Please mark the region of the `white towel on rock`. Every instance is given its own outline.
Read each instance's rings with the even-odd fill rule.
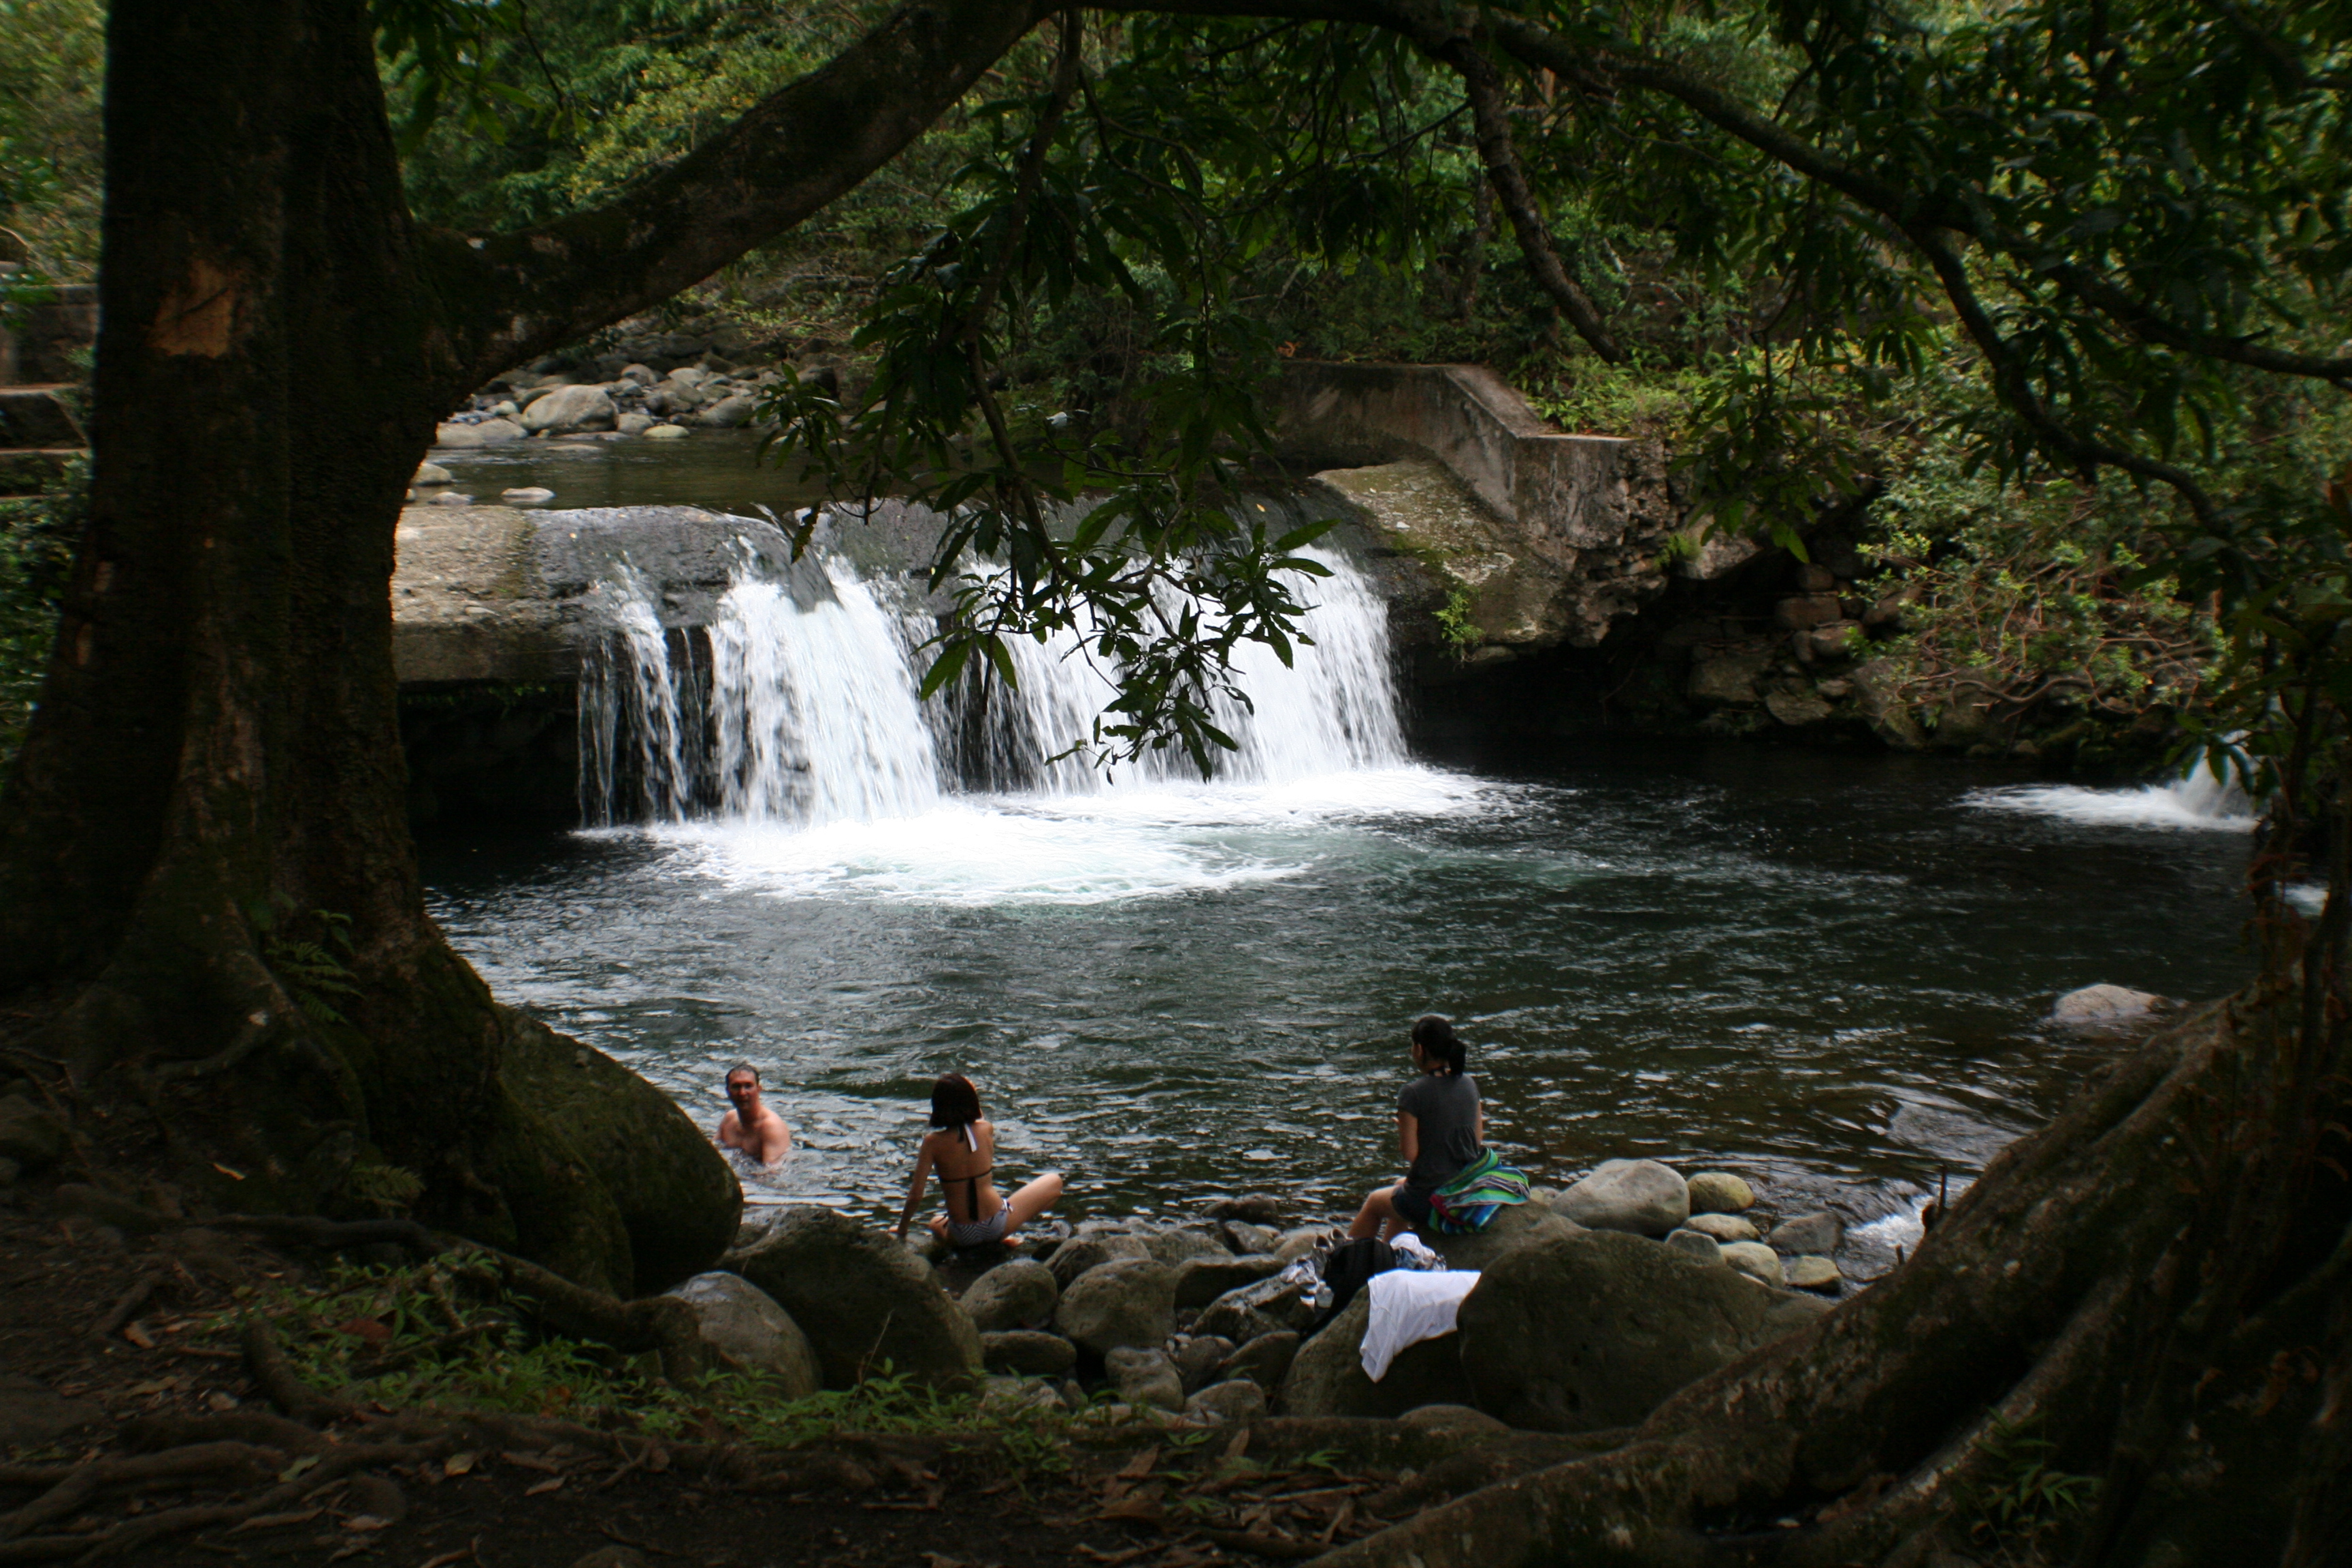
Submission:
[[[1476,1284],[1480,1275],[1475,1270],[1424,1271],[1399,1268],[1374,1276],[1366,1287],[1370,1296],[1369,1323],[1360,1344],[1360,1362],[1367,1375],[1375,1383],[1382,1380],[1397,1354],[1412,1344],[1454,1331],[1460,1302]]]

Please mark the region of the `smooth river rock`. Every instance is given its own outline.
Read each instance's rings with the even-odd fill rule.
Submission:
[[[566,432],[583,430],[608,430],[615,427],[619,412],[604,389],[588,384],[557,387],[533,399],[521,412],[520,426],[529,432]]]
[[[686,438],[691,433],[687,427],[674,423],[665,423],[651,426],[643,432],[645,438],[654,440],[674,440]]]
[[[1045,1265],[1028,1258],[1017,1258],[1000,1264],[982,1274],[965,1290],[961,1302],[981,1333],[1035,1327],[1050,1321],[1061,1290],[1053,1274]]]
[[[1735,1173],[1720,1172],[1704,1172],[1689,1177],[1686,1184],[1692,1215],[1742,1213],[1755,1205],[1757,1197],[1749,1183]]]
[[[1689,1228],[1677,1228],[1663,1239],[1665,1245],[1687,1255],[1703,1263],[1721,1264],[1720,1246],[1715,1238],[1700,1231]]]
[[[1060,1288],[1067,1289],[1080,1275],[1114,1259],[1149,1258],[1150,1251],[1140,1238],[1129,1235],[1096,1233],[1076,1236],[1062,1243],[1045,1261]]]
[[[835,1211],[805,1205],[786,1209],[751,1246],[725,1255],[720,1266],[743,1276],[776,1300],[806,1334],[815,1352],[825,1387],[845,1388],[887,1363],[897,1373],[933,1384],[960,1382],[982,1364],[981,1338],[970,1317],[936,1280],[930,1268],[894,1237]]]
[[[1687,1184],[1680,1174],[1661,1163],[1649,1160],[1613,1160],[1605,1162],[1559,1196],[1554,1205],[1558,1213],[1587,1228],[1662,1237],[1682,1226],[1692,1211]]]
[[[1736,1242],[1722,1245],[1720,1250],[1722,1260],[1738,1272],[1760,1283],[1778,1289],[1785,1285],[1785,1273],[1780,1256],[1771,1247],[1759,1242]]]
[[[1461,1334],[1448,1334],[1408,1346],[1396,1357],[1383,1379],[1376,1384],[1364,1373],[1360,1360],[1361,1341],[1370,1319],[1370,1291],[1361,1291],[1324,1329],[1300,1345],[1283,1379],[1274,1406],[1284,1415],[1393,1417],[1425,1405],[1470,1403],[1470,1392],[1460,1357]]]
[[[1109,1350],[1105,1356],[1106,1373],[1121,1399],[1133,1405],[1146,1405],[1174,1412],[1182,1410],[1186,1402],[1181,1375],[1168,1355],[1157,1348],[1118,1347]]]
[[[1221,1235],[1206,1227],[1181,1226],[1154,1233],[1143,1238],[1148,1253],[1160,1261],[1174,1266],[1193,1258],[1226,1259],[1234,1256]]]
[[[1120,1347],[1158,1348],[1173,1332],[1175,1270],[1149,1257],[1118,1258],[1085,1271],[1065,1289],[1054,1314],[1056,1330],[1086,1349],[1103,1354]]]
[[[2097,1030],[2137,1022],[2166,1006],[2166,999],[2154,994],[2114,984],[2094,984],[2057,996],[2047,1022],[2066,1028]]]
[[[1685,1228],[1697,1232],[1722,1243],[1760,1240],[1760,1234],[1754,1223],[1738,1215],[1724,1213],[1696,1213],[1686,1221]]]
[[[1768,1246],[1783,1256],[1811,1255],[1826,1256],[1834,1252],[1842,1242],[1843,1234],[1842,1221],[1833,1214],[1823,1211],[1790,1218],[1775,1226],[1764,1238]]]
[[[766,1373],[775,1380],[778,1396],[790,1400],[815,1394],[822,1384],[816,1355],[806,1335],[781,1306],[747,1279],[730,1272],[698,1274],[665,1293],[686,1302],[696,1312],[700,1338],[728,1363],[740,1369]]]
[[[1818,1256],[1801,1256],[1787,1259],[1784,1267],[1786,1282],[1792,1289],[1836,1294],[1842,1285],[1843,1276],[1838,1265],[1832,1258]]]
[[[1731,1271],[1629,1234],[1591,1230],[1515,1249],[1486,1272],[1462,1305],[1459,1317],[1460,1360],[1475,1396],[1466,1401],[1516,1426],[1564,1433],[1636,1425],[1670,1394],[1741,1354],[1764,1331],[1770,1299]]]

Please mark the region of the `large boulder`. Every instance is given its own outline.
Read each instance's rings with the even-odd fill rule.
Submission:
[[[559,432],[613,429],[617,423],[618,410],[608,395],[601,387],[591,385],[559,386],[535,398],[521,411],[520,425],[529,432]]]
[[[1560,1215],[1588,1228],[1662,1237],[1681,1226],[1692,1212],[1689,1193],[1683,1176],[1664,1164],[1651,1160],[1610,1160],[1563,1193],[1553,1205]]]
[[[1470,1388],[1459,1355],[1462,1335],[1451,1333],[1408,1346],[1394,1359],[1383,1378],[1376,1384],[1365,1373],[1360,1360],[1361,1342],[1370,1320],[1370,1290],[1360,1292],[1327,1326],[1299,1345],[1282,1379],[1275,1403],[1277,1414],[1300,1416],[1351,1416],[1391,1418],[1422,1405],[1469,1403]]]
[[[750,422],[756,408],[756,398],[748,393],[731,393],[703,409],[697,417],[698,422],[709,426],[723,428],[737,428]]]
[[[934,1279],[931,1269],[895,1237],[835,1211],[812,1205],[789,1208],[752,1246],[723,1258],[722,1266],[745,1277],[773,1298],[804,1331],[815,1351],[825,1387],[846,1388],[888,1363],[892,1370],[934,1384],[959,1383],[982,1364],[981,1338],[970,1317]]]
[[[645,1079],[602,1052],[518,1015],[509,1019],[503,1075],[519,1131],[528,1126],[530,1139],[506,1144],[500,1156],[501,1182],[555,1208],[514,1203],[515,1225],[510,1236],[470,1232],[583,1282],[627,1295],[650,1295],[713,1268],[735,1237],[742,1210],[741,1186],[707,1132]],[[807,1329],[807,1321],[789,1299],[770,1291]]]
[[[774,1380],[781,1398],[803,1398],[819,1391],[821,1376],[815,1353],[806,1335],[781,1306],[748,1280],[732,1273],[710,1272],[696,1276],[665,1293],[682,1300],[695,1310],[701,1339],[726,1363],[740,1370],[765,1373]]]
[[[1055,1329],[1082,1346],[1101,1355],[1119,1347],[1158,1348],[1173,1332],[1175,1269],[1147,1257],[1120,1258],[1099,1265],[1078,1276],[1063,1292],[1055,1312]]]
[[[1151,1255],[1142,1240],[1129,1234],[1096,1234],[1075,1236],[1059,1246],[1045,1261],[1059,1287],[1066,1289],[1081,1275],[1111,1260],[1121,1258],[1146,1258]]]
[[[1424,1237],[1445,1260],[1450,1268],[1480,1272],[1509,1249],[1534,1240],[1572,1233],[1580,1227],[1538,1201],[1502,1207],[1482,1230],[1455,1237],[1428,1232]]]
[[[1513,1249],[1485,1273],[1457,1314],[1461,1364],[1477,1406],[1516,1426],[1565,1433],[1636,1425],[1668,1394],[1740,1354],[1763,1331],[1770,1298],[1732,1271],[1626,1233],[1591,1230]]]
[[[1050,1321],[1061,1291],[1053,1273],[1043,1264],[1028,1258],[1014,1258],[991,1268],[971,1284],[960,1300],[977,1329],[982,1333],[1034,1327]]]

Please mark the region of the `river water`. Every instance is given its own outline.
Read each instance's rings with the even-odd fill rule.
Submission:
[[[714,1125],[729,1065],[754,1062],[795,1134],[796,1154],[776,1173],[744,1173],[749,1196],[895,1211],[935,1073],[968,1072],[999,1126],[999,1181],[1058,1167],[1071,1185],[1065,1213],[1181,1212],[1209,1194],[1275,1189],[1337,1212],[1395,1173],[1392,1111],[1413,1016],[1446,1012],[1470,1042],[1495,1143],[1541,1181],[1560,1182],[1612,1155],[1742,1171],[1784,1212],[1825,1203],[1863,1226],[1863,1262],[1914,1235],[1906,1216],[1944,1170],[1960,1181],[2051,1113],[2109,1048],[2037,1028],[2055,992],[2102,981],[2201,999],[2238,984],[2245,838],[2208,798],[2174,791],[2054,790],[1989,764],[1749,746],[1589,742],[1505,754],[1413,755],[1365,683],[1384,679],[1342,562],[1317,651],[1297,672],[1258,671],[1239,776],[1208,785],[1167,768],[1100,780],[1050,757],[1087,689],[1066,660],[1025,666],[1022,698],[1035,733],[1006,740],[1025,788],[977,790],[948,763],[940,721],[910,709],[912,623],[885,590],[836,567],[834,601],[807,607],[745,584],[714,701],[736,708],[720,806],[639,809],[637,825],[557,837],[437,839],[425,851],[435,913],[500,995],[615,1055]]]

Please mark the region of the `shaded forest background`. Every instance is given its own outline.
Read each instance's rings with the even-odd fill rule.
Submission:
[[[1556,248],[1612,328],[1613,360],[1567,329],[1488,190],[1460,77],[1406,49],[1370,47],[1333,29],[1324,75],[1264,80],[1252,47],[1309,23],[1234,24],[1224,48],[1196,49],[1185,87],[1119,77],[1120,30],[1171,26],[1151,17],[1098,20],[1095,49],[1109,70],[1082,110],[1174,150],[1219,210],[1201,215],[1231,276],[1223,300],[1277,355],[1487,363],[1566,429],[1662,438],[1716,526],[1800,538],[1821,514],[1866,498],[1865,545],[1880,562],[1879,593],[1906,599],[1906,636],[1887,650],[1915,683],[1968,679],[2114,725],[2158,720],[2176,743],[2194,740],[2221,636],[2203,596],[2152,566],[2173,503],[2110,471],[2095,481],[1986,462],[1980,434],[1998,418],[1972,352],[1948,321],[1888,357],[1864,350],[1873,302],[1840,291],[1829,259],[1757,247],[1753,229],[1708,206],[1706,143],[1646,141],[1622,120],[1582,116],[1549,79],[1517,82],[1510,113]],[[787,5],[776,0],[551,0],[448,60],[393,28],[382,60],[419,218],[472,231],[519,228],[593,207],[668,165],[766,94],[819,65],[883,12],[879,5]],[[861,333],[894,276],[1002,182],[1053,68],[1050,37],[1027,39],[934,130],[845,199],[661,308],[666,325],[728,323],[792,359],[844,361],[853,385],[873,350]],[[0,260],[14,259],[0,308],[37,298],[50,280],[87,280],[96,268],[104,7],[94,0],[0,0]],[[1184,350],[1165,330],[1189,283],[1166,271],[1166,246],[1142,247],[1122,289],[1085,282],[1017,301],[1003,369],[1019,403],[1117,431],[1152,418],[1150,388]],[[14,750],[33,700],[80,494],[74,485],[0,507],[0,752]],[[2352,425],[2328,389],[2248,377],[2244,396],[2184,405],[2180,434],[2227,469],[2325,469]],[[1741,20],[1687,6],[1663,14],[1675,44],[1766,97],[1804,68],[1794,51],[1763,47]],[[1259,129],[1271,122],[1290,138],[1272,157]],[[1924,13],[1949,25],[1974,11],[1949,5]]]

